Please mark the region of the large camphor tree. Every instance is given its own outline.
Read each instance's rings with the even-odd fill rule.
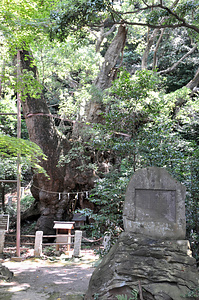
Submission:
[[[95,1],[51,1],[18,1],[10,3],[5,0],[1,7],[2,15],[2,25],[0,29],[3,33],[12,52],[13,58],[19,50],[20,56],[20,72],[21,84],[18,88],[22,96],[22,106],[30,140],[38,145],[46,156],[48,160],[41,160],[41,165],[48,175],[34,172],[31,190],[36,201],[30,211],[26,213],[24,217],[34,215],[38,216],[37,229],[50,234],[53,230],[53,220],[68,220],[72,217],[71,200],[71,193],[79,193],[80,208],[93,207],[85,198],[85,194],[80,192],[92,190],[96,176],[92,168],[80,168],[83,165],[98,161],[96,157],[89,154],[89,148],[84,158],[79,155],[75,155],[67,162],[60,164],[60,159],[72,151],[74,143],[78,140],[83,144],[93,137],[89,134],[85,138],[85,132],[89,132],[93,123],[101,123],[105,122],[103,115],[105,108],[99,97],[91,97],[84,107],[84,117],[72,123],[70,139],[58,131],[55,125],[55,120],[50,111],[44,96],[43,87],[38,75],[38,70],[31,49],[31,45],[37,37],[41,38],[48,36],[51,40],[56,39],[62,42],[70,35],[75,34],[80,41],[88,34],[96,36],[96,49],[98,53],[102,41],[109,36],[114,36],[106,48],[103,62],[100,67],[99,73],[93,82],[93,86],[99,94],[111,86],[113,80],[117,77],[117,73],[122,64],[124,53],[125,44],[127,40],[128,33],[127,29],[136,26],[146,28],[147,41],[142,60],[142,69],[148,69],[148,59],[151,49],[155,47],[153,63],[153,69],[157,68],[157,59],[156,54],[163,38],[164,30],[182,28],[188,31],[194,44],[187,55],[193,53],[197,48],[196,44],[199,32],[199,27],[197,22],[198,14],[198,6],[197,1],[188,2],[184,1],[138,1],[123,2]],[[196,90],[199,83],[199,74],[197,70],[193,79],[186,83],[191,90]],[[158,72],[169,72],[176,68],[183,58],[175,61],[175,66],[171,65],[169,70],[158,70]],[[101,160],[101,166],[107,158]]]

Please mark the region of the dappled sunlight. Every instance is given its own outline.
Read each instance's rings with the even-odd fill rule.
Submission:
[[[38,259],[28,259],[21,262],[7,261],[3,263],[11,271],[15,274],[14,275],[10,282],[0,281],[0,293],[5,292],[19,295],[17,297],[25,295],[25,293],[41,293],[44,297],[50,294],[55,293],[62,294],[85,293],[88,287],[89,281],[91,276],[94,269],[92,266],[93,259],[88,259],[84,257],[67,261],[55,261],[53,262],[48,260]]]
[[[16,292],[25,290],[30,287],[30,284],[24,284],[20,285],[12,286],[7,290],[10,292]]]

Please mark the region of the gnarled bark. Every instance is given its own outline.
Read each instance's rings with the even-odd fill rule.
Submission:
[[[123,50],[125,45],[126,40],[127,30],[125,26],[121,25],[120,24],[117,34],[111,43],[105,55],[103,64],[99,74],[94,83],[96,87],[102,90],[103,90],[111,86],[112,81],[114,77],[115,67],[120,54]]]

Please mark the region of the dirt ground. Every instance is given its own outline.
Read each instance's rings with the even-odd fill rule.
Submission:
[[[95,255],[93,250],[81,250],[81,258],[74,258],[66,255],[62,255],[59,257],[45,258],[47,257],[39,258],[27,258],[20,262],[13,261],[12,259],[8,259],[1,261],[3,265],[9,268],[14,274],[12,280],[8,282],[4,281],[0,281],[0,299],[5,300],[42,300],[46,299],[51,300],[78,300],[83,299],[83,296],[88,288],[89,280],[93,271],[99,260],[99,257]]]

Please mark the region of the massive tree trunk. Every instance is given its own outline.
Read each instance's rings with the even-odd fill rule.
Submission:
[[[25,95],[25,101],[22,101],[23,114],[25,118],[30,140],[38,144],[48,158],[46,161],[42,159],[41,165],[46,171],[49,177],[48,179],[44,174],[36,173],[33,177],[33,182],[31,190],[33,195],[36,200],[38,209],[40,216],[37,223],[37,230],[44,230],[44,234],[53,232],[53,220],[60,220],[69,219],[71,214],[71,201],[72,197],[71,192],[81,192],[82,190],[89,190],[93,185],[93,176],[92,172],[81,173],[76,170],[76,166],[81,163],[77,159],[61,167],[58,167],[58,163],[61,155],[67,154],[71,147],[67,139],[60,135],[55,127],[53,118],[48,109],[46,102],[41,93],[39,99],[36,99],[28,94]],[[21,60],[21,73],[30,72],[36,80],[37,78],[37,70],[33,63],[31,55],[26,49],[20,52]]]
[[[84,198],[81,193],[78,200],[76,192],[89,191],[94,185],[95,176],[92,170],[81,171],[76,168],[81,165],[81,157],[73,159],[68,163],[58,167],[59,160],[61,155],[67,155],[72,146],[73,141],[69,142],[62,134],[61,136],[55,126],[53,116],[51,115],[46,102],[41,91],[38,98],[34,98],[32,93],[26,93],[22,102],[23,113],[25,118],[30,140],[36,143],[41,148],[48,159],[41,161],[41,166],[46,170],[48,177],[40,173],[35,173],[33,177],[33,181],[31,190],[33,195],[36,200],[32,208],[35,214],[40,216],[37,222],[37,229],[49,234],[53,232],[53,220],[68,220],[72,217],[73,209],[71,201],[76,193],[76,202],[84,209]],[[123,26],[119,26],[118,32],[109,47],[105,56],[104,63],[98,77],[94,83],[97,89],[102,90],[108,87],[113,79],[114,69],[119,57],[123,50],[126,38],[127,29]],[[31,74],[33,79],[38,83],[37,69],[33,62],[32,56],[28,50],[24,49],[20,52],[21,60],[21,72],[23,81],[23,74]],[[91,101],[87,111],[87,121],[92,122],[101,121],[101,115],[97,113],[102,110],[102,103]],[[73,127],[73,132],[77,131],[81,135],[79,125]],[[27,212],[24,216],[31,216]],[[88,201],[85,201],[85,205],[88,206]],[[30,81],[28,84],[33,85]]]
[[[39,94],[39,98],[34,98],[30,92],[29,94],[24,95],[25,100],[22,103],[23,112],[29,134],[30,140],[36,143],[41,148],[48,158],[46,161],[42,159],[41,165],[46,171],[49,177],[48,179],[44,174],[38,173],[34,174],[31,191],[36,201],[33,206],[34,213],[40,215],[37,224],[37,230],[41,230],[46,234],[53,233],[53,220],[69,220],[72,215],[72,205],[71,200],[74,199],[73,194],[83,191],[87,191],[93,188],[95,178],[92,170],[79,171],[76,167],[81,165],[81,157],[73,159],[71,162],[62,166],[58,166],[60,155],[67,155],[72,146],[66,138],[60,135],[55,126],[53,118],[43,97],[42,93]],[[127,31],[125,27],[120,25],[116,36],[110,45],[106,53],[103,66],[95,82],[96,89],[103,90],[110,86],[114,76],[115,66],[124,47]],[[21,60],[21,72],[23,81],[23,74],[32,74],[33,80],[38,80],[37,69],[33,62],[30,52],[24,49],[20,52]],[[102,103],[91,101],[87,111],[87,121],[92,122],[101,122],[101,115],[97,113],[102,110]],[[84,209],[84,202],[80,193],[79,202],[80,206]],[[80,129],[78,125],[74,130]],[[85,201],[86,205],[89,204]]]

